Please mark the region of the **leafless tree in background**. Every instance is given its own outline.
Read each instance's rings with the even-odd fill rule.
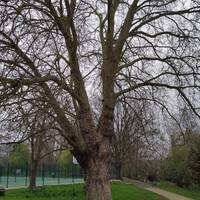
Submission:
[[[138,101],[131,100],[119,103],[116,105],[115,114],[114,127],[115,133],[112,140],[112,158],[114,162],[116,162],[121,172],[124,176],[131,176],[138,179],[138,169],[140,164],[140,160],[144,160],[142,161],[148,163],[148,160],[159,159],[160,138],[163,136],[158,129],[157,124],[154,123],[155,119],[154,107],[149,102],[145,101]],[[144,173],[139,175],[145,176]],[[142,171],[142,169],[139,170]]]
[[[42,159],[43,159],[50,154],[52,154],[57,151],[61,151],[63,148],[67,149],[67,142],[60,132],[60,128],[51,114],[51,110],[49,109],[47,104],[45,104],[42,98],[34,96],[30,97],[30,94],[28,99],[24,99],[21,101],[14,102],[8,105],[6,104],[1,104],[4,110],[1,119],[1,129],[6,130],[8,134],[4,133],[4,135],[8,135],[8,137],[4,137],[4,141],[0,143],[9,146],[9,145],[18,144],[25,142],[29,146],[30,150],[30,158],[29,162],[30,172],[30,182],[29,186],[32,190],[36,187],[36,183],[37,171],[39,165]]]
[[[45,112],[43,113],[39,112],[38,112],[33,116],[36,118],[31,120],[27,119],[28,127],[30,128],[30,132],[26,132],[28,133],[28,142],[30,145],[31,152],[30,165],[30,177],[29,188],[34,189],[36,186],[36,179],[37,175],[38,167],[42,160],[49,155],[52,154],[57,151],[61,151],[62,149],[61,145],[59,143],[60,136],[57,130],[56,131],[57,127],[55,128],[54,128],[56,125],[54,121],[49,120],[50,118]],[[27,117],[31,117],[31,114],[30,116]]]
[[[158,92],[162,90],[168,95],[167,91],[172,90],[180,95],[197,116],[200,116],[187,92],[188,88],[192,88],[199,94],[199,21],[200,3],[196,0],[128,0],[124,1],[114,0],[103,1],[99,0],[88,1],[80,0],[35,0],[31,1],[23,0],[13,0],[9,1],[0,1],[0,61],[1,65],[0,72],[0,83],[1,103],[18,101],[23,97],[29,97],[29,89],[40,88],[39,92],[51,109],[69,144],[73,147],[72,152],[86,172],[86,200],[112,200],[108,175],[108,165],[111,139],[114,134],[113,126],[114,112],[117,100],[124,96],[129,96],[130,92],[135,94],[147,92],[151,100],[157,101],[160,97]],[[102,87],[93,94],[101,97],[101,112],[97,124],[94,120],[89,92],[92,87],[91,82],[95,80]],[[77,124],[74,129],[74,118]]]

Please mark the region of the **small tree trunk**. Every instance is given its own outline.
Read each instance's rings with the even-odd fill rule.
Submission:
[[[36,184],[37,170],[38,165],[36,161],[32,161],[31,165],[30,174],[30,179],[29,188],[32,189],[36,188]]]
[[[112,200],[111,190],[110,185],[108,170],[108,163],[104,161],[106,160],[95,158],[89,160],[86,170],[86,200]]]
[[[119,162],[118,167],[117,171],[118,169],[118,177],[121,181],[122,179],[122,164],[123,163]]]

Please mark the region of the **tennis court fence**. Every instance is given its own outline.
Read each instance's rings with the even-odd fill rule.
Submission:
[[[36,185],[38,186],[51,185],[68,184],[73,183],[80,183],[84,182],[84,172],[82,168],[78,165],[72,164],[70,164],[64,167],[60,167],[56,165],[50,165],[42,164],[38,167],[37,172]],[[0,166],[0,186],[7,188],[14,188],[25,187],[29,186],[30,168],[29,163],[24,166],[18,166],[12,167],[9,163],[4,166]],[[119,179],[120,177],[120,170],[117,165],[111,163],[109,171],[110,177],[112,179]]]

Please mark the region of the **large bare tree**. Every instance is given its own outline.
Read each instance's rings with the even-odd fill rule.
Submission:
[[[4,0],[0,0],[0,7],[0,61],[1,65],[0,72],[0,99],[2,103],[18,101],[24,97],[28,98],[30,89],[41,88],[35,92],[40,94],[51,108],[58,123],[72,148],[72,152],[86,172],[86,200],[112,200],[108,175],[108,165],[110,150],[110,145],[113,134],[113,125],[114,111],[117,100],[123,96],[128,96],[129,92],[136,93],[148,92],[152,100],[156,100],[158,90],[173,90],[178,93],[197,115],[199,115],[187,91],[189,87],[199,92],[199,21],[200,3],[196,0],[128,0],[121,1],[117,0],[94,0],[90,1],[80,0]],[[101,88],[93,94],[101,98],[101,111],[97,122],[93,119],[92,95],[88,94],[93,88],[94,79]],[[68,104],[67,109],[64,107]]]

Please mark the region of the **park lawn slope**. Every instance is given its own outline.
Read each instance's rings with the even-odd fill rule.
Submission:
[[[74,186],[72,185],[46,186],[48,187],[37,189],[37,191],[31,191],[27,189],[21,189],[9,190],[6,192],[6,196],[0,198],[2,200],[35,200],[85,200],[84,195],[83,184],[75,184]],[[112,188],[113,200],[167,200],[167,199],[156,194],[137,187],[133,185],[127,184],[120,182],[113,182],[112,184]]]
[[[200,189],[199,191],[195,190],[192,190],[183,188],[173,185],[170,183],[165,181],[161,181],[159,185],[159,188],[163,189],[167,191],[171,192],[187,197],[191,198],[195,200],[200,200]]]

